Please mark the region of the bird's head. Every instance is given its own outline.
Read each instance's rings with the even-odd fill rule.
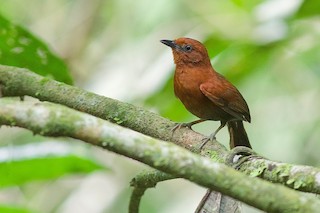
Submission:
[[[179,39],[171,40],[161,40],[161,44],[162,43],[170,47],[171,47],[173,53],[174,59],[176,65],[193,65],[197,66],[202,65],[211,65],[209,57],[206,49],[204,45],[198,41],[190,38],[177,38]]]

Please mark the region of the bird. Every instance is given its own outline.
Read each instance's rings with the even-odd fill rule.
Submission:
[[[230,135],[230,148],[241,146],[251,147],[247,134],[244,128],[243,121],[251,123],[251,118],[249,108],[245,100],[237,88],[213,68],[206,47],[200,42],[191,38],[182,37],[174,40],[160,40],[160,42],[168,46],[172,49],[173,57],[176,68],[174,74],[174,94],[182,103],[188,111],[200,119],[187,123],[177,123],[172,130],[173,132],[178,129],[183,127],[190,128],[194,125],[209,120],[220,121],[220,125],[210,136],[205,138],[201,144],[200,149],[209,141],[216,141],[216,135],[226,124]]]

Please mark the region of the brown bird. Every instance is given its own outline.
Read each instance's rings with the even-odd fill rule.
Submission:
[[[162,43],[172,48],[174,60],[176,67],[174,78],[174,92],[189,112],[190,112],[201,119],[188,123],[181,123],[175,126],[172,131],[182,127],[191,128],[192,125],[208,120],[220,121],[221,123],[218,129],[211,134],[204,142],[201,146],[201,148],[210,140],[214,140],[217,133],[227,124],[230,136],[230,147],[241,146],[251,147],[249,140],[243,125],[243,121],[251,122],[249,109],[247,104],[243,97],[234,85],[233,85],[220,74],[216,72],[212,66],[206,49],[204,45],[198,41],[190,38],[179,38],[175,40],[161,40]]]

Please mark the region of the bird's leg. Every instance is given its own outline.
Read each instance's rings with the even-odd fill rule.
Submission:
[[[216,139],[216,135],[226,124],[226,122],[221,121],[221,123],[219,127],[208,137],[206,137],[202,140],[202,144],[200,146],[200,151],[203,147],[208,141],[214,141]]]
[[[186,123],[178,123],[173,127],[171,131],[172,131],[172,134],[177,130],[181,128],[181,127],[185,127],[191,129],[191,127],[195,124],[201,123],[202,122],[206,120],[200,119],[198,120],[196,120],[192,122]]]

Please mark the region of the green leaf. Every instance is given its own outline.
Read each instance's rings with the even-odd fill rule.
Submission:
[[[68,148],[59,146],[58,148],[54,148],[53,143],[44,143],[38,146],[32,145],[12,146],[8,148],[0,148],[0,188],[16,185],[22,185],[31,181],[46,180],[51,180],[65,175],[76,174],[84,174],[99,170],[106,169],[90,158],[84,156],[78,155],[67,150]],[[48,145],[52,146],[52,150],[48,150]]]
[[[13,24],[2,16],[0,14],[0,64],[20,67],[27,68],[41,75],[46,77],[50,77],[58,81],[63,82],[68,84],[72,84],[72,79],[70,75],[67,67],[64,62],[53,53],[49,49],[46,44],[41,41],[26,30],[19,26]]]
[[[4,205],[0,205],[0,212],[3,213],[31,213],[33,212],[29,210],[24,208],[20,208],[15,206]]]
[[[319,10],[320,12],[320,5],[318,0],[305,0],[301,5],[297,13],[296,14],[297,17],[302,18],[312,16],[318,16],[320,15]]]

